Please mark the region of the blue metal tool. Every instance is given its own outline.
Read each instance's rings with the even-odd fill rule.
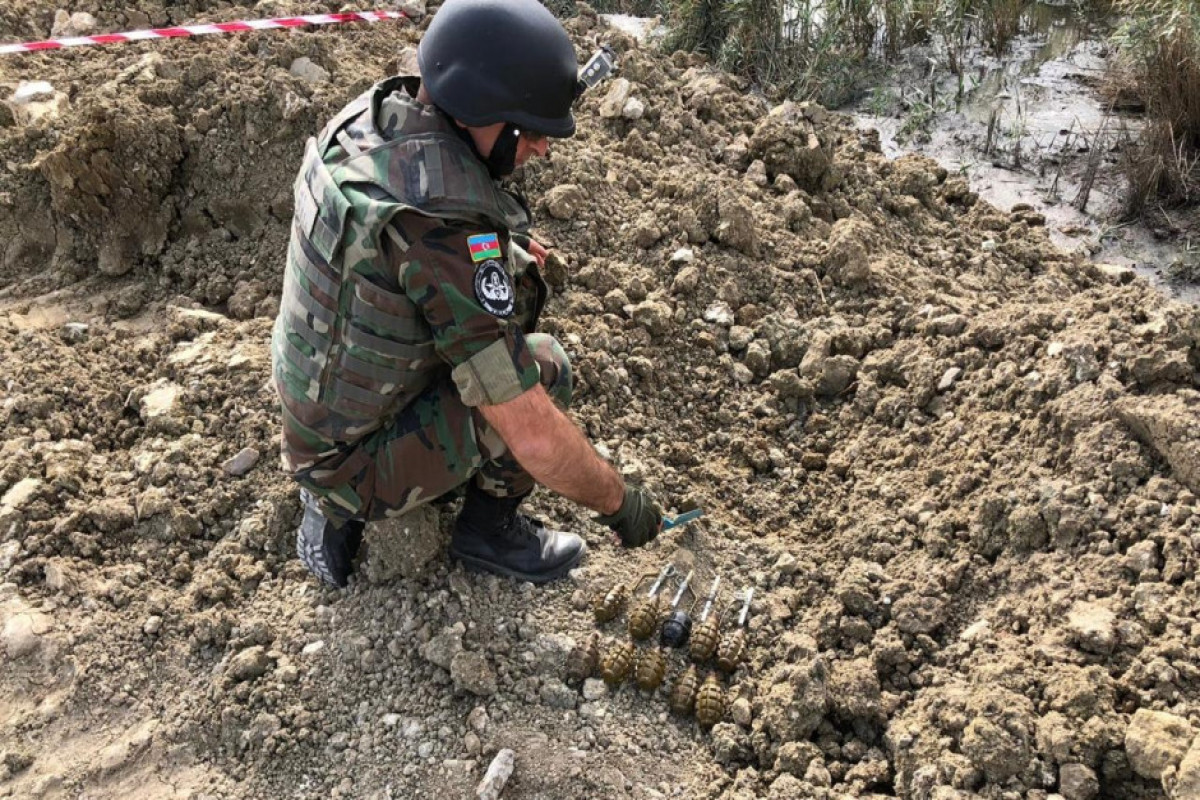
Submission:
[[[668,530],[691,522],[701,517],[704,513],[702,509],[695,509],[674,517],[663,517],[662,530]]]

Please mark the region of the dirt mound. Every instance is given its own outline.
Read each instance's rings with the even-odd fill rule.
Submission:
[[[647,53],[583,8],[568,24],[582,53],[601,37],[623,49],[623,79],[584,101],[579,135],[519,178],[538,210],[538,237],[558,248],[547,328],[567,344],[579,374],[577,419],[629,477],[649,484],[678,511],[701,505],[707,516],[640,552],[618,552],[578,508],[543,494],[535,504],[554,521],[588,533],[592,554],[570,581],[543,591],[432,564],[369,568],[348,592],[320,592],[289,553],[299,505],[276,468],[277,424],[267,348],[301,144],[341,102],[396,67],[417,29],[379,26],[146,45],[3,62],[0,85],[44,79],[65,96],[41,120],[0,127],[3,275],[0,483],[1,786],[16,797],[423,797],[468,795],[500,747],[518,753],[506,798],[662,797],[1183,798],[1197,779],[1200,675],[1191,661],[1197,605],[1200,316],[1118,271],[1060,254],[1031,209],[995,210],[927,158],[883,159],[873,138],[817,106],[770,103],[694,58]],[[651,570],[680,545],[733,586],[755,585],[748,663],[729,680],[730,716],[708,733],[667,713],[663,695],[565,684],[563,663],[571,642],[591,632],[591,590]],[[260,3],[254,10],[207,3],[169,9],[191,20],[329,9],[323,3]],[[54,9],[0,17],[10,35],[38,33]],[[115,29],[116,12],[80,7]],[[450,508],[420,524],[446,528]]]

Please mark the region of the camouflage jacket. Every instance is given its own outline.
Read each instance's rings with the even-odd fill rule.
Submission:
[[[272,338],[273,377],[283,406],[283,467],[325,485],[335,484],[361,467],[360,444],[427,388],[451,376],[464,403],[473,406],[510,400],[538,382],[538,367],[523,339],[534,328],[547,292],[531,256],[517,243],[529,225],[529,214],[517,199],[496,186],[472,146],[440,111],[415,99],[420,79],[403,77],[382,82],[345,107],[308,145],[295,188],[295,207],[282,299]]]

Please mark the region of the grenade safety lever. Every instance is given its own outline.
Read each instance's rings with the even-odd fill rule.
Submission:
[[[628,622],[628,627],[631,637],[637,640],[642,640],[650,637],[660,618],[660,592],[666,580],[675,573],[675,567],[673,563],[668,563],[663,568],[643,601],[631,611]]]

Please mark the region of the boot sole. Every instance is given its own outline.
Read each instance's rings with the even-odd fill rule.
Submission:
[[[566,576],[569,571],[577,566],[587,552],[586,544],[576,558],[549,572],[532,573],[525,573],[471,556],[461,554],[449,549],[449,556],[463,564],[464,568],[474,572],[488,573],[495,574],[537,584],[545,584]]]

